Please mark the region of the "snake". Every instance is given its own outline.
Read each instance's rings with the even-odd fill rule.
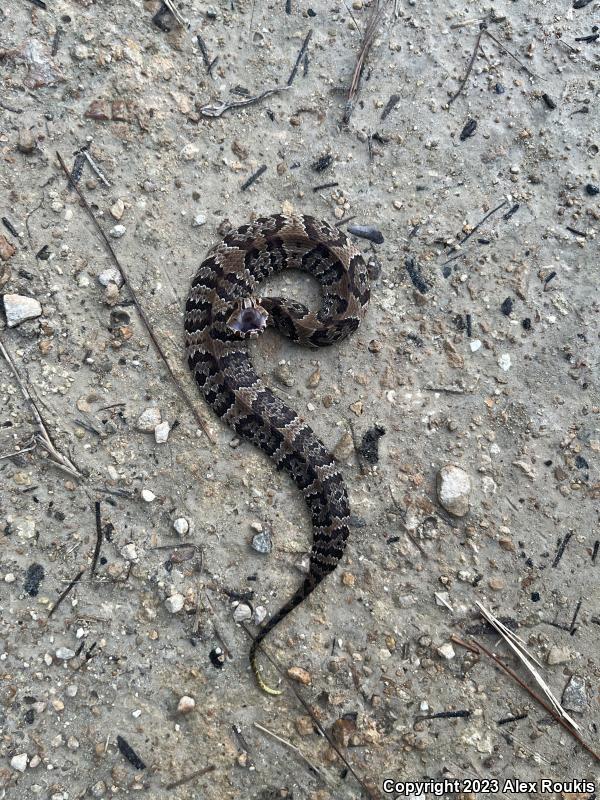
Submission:
[[[365,313],[370,297],[369,271],[360,251],[339,228],[311,216],[280,213],[257,218],[227,233],[207,254],[193,278],[186,304],[184,320],[186,356],[190,370],[208,405],[237,435],[264,451],[280,470],[286,471],[305,497],[314,530],[308,570],[300,587],[259,629],[250,648],[249,662],[259,687],[270,695],[282,694],[264,681],[258,662],[258,650],[264,638],[336,568],[344,552],[349,534],[350,510],[347,489],[334,457],[305,421],[261,380],[256,372],[249,352],[249,343],[269,328],[301,345],[314,349],[335,344],[357,329]],[[290,298],[260,295],[259,287],[267,278],[288,269],[304,271],[314,277],[321,287],[321,306],[314,311]]]

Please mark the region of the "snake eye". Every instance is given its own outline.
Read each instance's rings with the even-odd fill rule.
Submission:
[[[235,312],[228,320],[228,326],[233,330],[243,334],[261,333],[266,327],[267,321],[267,313],[261,306],[253,306]]]

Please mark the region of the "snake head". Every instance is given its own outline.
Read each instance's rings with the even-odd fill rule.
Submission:
[[[267,325],[268,313],[257,301],[251,298],[241,302],[236,310],[232,313],[227,322],[228,327],[232,330],[240,334],[243,338],[256,336],[264,331]]]

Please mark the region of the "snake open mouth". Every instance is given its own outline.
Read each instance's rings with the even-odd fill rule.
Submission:
[[[228,320],[228,325],[231,329],[244,334],[259,333],[266,329],[268,313],[260,306],[252,306],[235,312]]]

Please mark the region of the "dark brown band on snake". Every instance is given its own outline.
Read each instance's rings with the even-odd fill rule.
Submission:
[[[265,636],[314,590],[336,567],[344,551],[348,534],[349,504],[344,482],[332,456],[306,423],[258,378],[248,354],[248,340],[259,335],[269,325],[292,340],[309,347],[328,346],[343,339],[357,328],[369,302],[370,290],[367,268],[360,253],[340,230],[314,217],[277,215],[259,219],[230,233],[208,253],[194,277],[186,305],[185,336],[188,364],[209,405],[235,432],[266,452],[280,469],[284,469],[302,491],[312,517],[313,533],[309,572],[301,587],[260,630],[250,649],[250,662],[260,688],[271,694],[281,693],[265,685],[256,663],[257,649]],[[257,293],[258,284],[271,275],[288,268],[305,270],[317,279],[322,289],[322,303],[317,312],[282,297],[260,297]]]

